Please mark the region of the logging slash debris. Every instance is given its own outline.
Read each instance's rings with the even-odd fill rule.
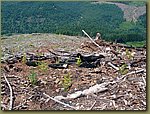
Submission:
[[[83,29],[82,31],[87,37],[82,40],[78,38],[74,40],[67,41],[69,38],[63,41],[58,38],[58,43],[52,43],[52,41],[45,41],[50,43],[44,47],[34,48],[33,50],[20,53],[19,52],[10,54],[6,53],[6,45],[2,45],[3,56],[1,58],[2,69],[1,84],[1,109],[4,110],[146,110],[147,106],[146,105],[146,47],[142,47],[138,48],[117,43],[111,42],[107,42],[102,39],[100,33],[97,34],[95,39],[91,38]],[[58,44],[62,44],[60,47],[55,46]],[[36,81],[36,83],[32,84],[32,80]],[[34,34],[33,38],[37,36]],[[66,48],[64,45],[66,43]],[[51,43],[51,47],[49,46]],[[61,46],[63,45],[63,49]],[[74,45],[78,47],[74,47]]]

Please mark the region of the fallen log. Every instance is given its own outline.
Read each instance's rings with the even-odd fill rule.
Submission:
[[[67,59],[59,61],[59,63],[68,64],[68,65],[75,64],[77,62],[77,58],[73,58],[75,59]]]
[[[103,82],[105,83],[97,84],[89,88],[82,91],[76,91],[75,93],[69,94],[65,97],[63,96],[55,96],[54,99],[56,99],[60,101],[60,100],[67,99],[73,99],[83,96],[85,96],[97,93],[103,92],[108,90],[107,86],[108,86],[109,83]]]
[[[93,54],[91,55],[82,55],[79,53],[78,52],[77,57],[81,59],[82,62],[94,62],[99,59],[104,58],[106,57],[102,55]]]
[[[34,67],[38,66],[38,62],[36,61],[27,61],[26,64],[28,66],[33,66]]]
[[[87,62],[82,62],[80,66],[79,64],[79,67],[90,68],[95,68],[100,65],[100,59],[98,59],[94,62],[89,62],[85,61]]]

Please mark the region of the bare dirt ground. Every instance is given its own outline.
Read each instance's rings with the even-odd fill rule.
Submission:
[[[108,42],[102,41],[96,41],[102,47],[100,49],[92,43],[89,39],[85,37],[67,36],[63,35],[47,34],[24,34],[22,35],[15,35],[7,37],[6,36],[2,38],[2,43],[1,47],[2,51],[1,64],[1,109],[4,110],[146,110],[146,48],[130,48],[120,44],[116,44]],[[44,70],[39,66],[29,66],[23,62],[23,57],[15,61],[17,55],[22,55],[30,53],[34,54],[38,56],[44,55],[48,55],[49,58],[40,61],[47,64],[44,67],[50,64],[56,63],[59,61],[55,61],[53,57],[54,55],[48,50],[52,50],[55,54],[64,54],[64,52],[72,53],[91,54],[95,53],[104,55],[105,57],[100,60],[100,65],[92,68],[81,67],[75,63],[67,66],[69,67],[63,69],[57,68],[53,68],[49,67]],[[29,77],[34,72],[36,75],[36,82],[37,83],[33,84]],[[69,79],[66,79],[66,83],[69,84],[67,90],[65,90],[64,81],[67,74]]]

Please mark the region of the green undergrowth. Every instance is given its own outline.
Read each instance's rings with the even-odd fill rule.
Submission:
[[[63,77],[63,85],[62,83],[64,90],[64,91],[68,91],[71,85],[72,85],[72,82],[71,77],[69,72],[67,75],[66,73]]]
[[[144,47],[142,46],[146,45],[146,41],[142,41],[138,42],[126,42],[127,45],[135,47]]]
[[[36,72],[33,71],[32,70],[28,76],[29,80],[32,85],[36,85],[37,81],[37,76]]]

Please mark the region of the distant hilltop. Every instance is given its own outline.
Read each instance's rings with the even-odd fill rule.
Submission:
[[[138,3],[132,2],[99,2],[81,1],[63,2],[55,1],[33,2],[29,1],[23,2],[10,2],[4,1],[6,2],[2,2],[1,6],[2,22],[1,20],[2,29],[1,34],[4,35],[20,34],[43,33],[47,33],[62,34],[72,36],[83,36],[82,30],[86,30],[89,35],[93,37],[98,31],[106,41],[115,41],[116,39],[121,43],[131,42],[136,41],[146,41],[146,5],[142,2],[136,2]]]

